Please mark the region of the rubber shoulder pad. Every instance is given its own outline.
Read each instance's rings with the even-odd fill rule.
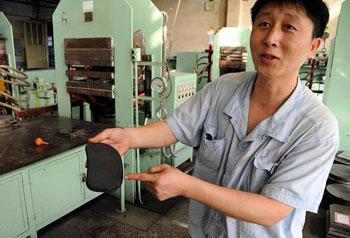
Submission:
[[[93,191],[100,192],[110,192],[120,187],[123,181],[123,166],[121,157],[118,151],[111,146],[107,144],[101,143],[95,144],[87,144],[85,148],[86,153],[87,157],[87,173],[86,184],[89,189]]]

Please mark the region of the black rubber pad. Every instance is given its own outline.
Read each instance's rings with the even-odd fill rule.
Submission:
[[[112,146],[102,143],[95,144],[87,144],[85,148],[87,157],[87,175],[86,184],[89,189],[93,191],[100,192],[109,192],[114,190],[120,187],[122,183],[123,179],[123,169],[121,157],[117,150],[115,150]]]

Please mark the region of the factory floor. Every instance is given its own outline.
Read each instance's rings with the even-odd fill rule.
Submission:
[[[172,237],[177,238],[190,237],[187,230],[188,206],[189,203],[187,199],[181,198],[163,215],[127,203],[127,211],[124,213],[119,213],[114,210],[117,208],[117,199],[108,195],[102,195],[39,231],[37,237],[42,238],[112,238],[116,237],[121,238],[127,237],[132,238],[142,237],[149,238],[161,238]],[[307,213],[306,222],[303,233],[305,238],[316,238],[325,237],[325,212],[322,208],[318,215]]]

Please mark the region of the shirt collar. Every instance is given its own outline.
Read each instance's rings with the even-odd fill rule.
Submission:
[[[299,76],[298,78],[297,85],[290,97],[286,101],[272,116],[266,119],[259,124],[249,136],[248,140],[253,140],[259,136],[267,136],[272,137],[282,142],[287,142],[292,129],[293,128],[299,107],[295,106],[300,100],[303,90]],[[250,96],[257,75],[256,73],[247,80],[244,80],[242,84],[236,90],[233,95],[224,108],[223,112],[229,116],[231,121],[240,140],[243,140],[246,136],[249,104]]]
[[[223,110],[224,113],[229,116],[232,124],[238,137],[242,141],[246,137],[247,125],[248,111],[250,95],[254,84],[257,73],[255,73],[242,82],[234,92],[231,98],[226,105]]]

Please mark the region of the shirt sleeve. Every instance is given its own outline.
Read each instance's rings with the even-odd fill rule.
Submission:
[[[167,119],[167,124],[170,128],[174,134],[177,139],[184,144],[193,147],[199,146],[204,122],[208,113],[212,98],[213,92],[217,80],[207,85],[199,92],[175,109],[174,114]]]
[[[303,141],[293,148],[277,167],[275,171],[261,191],[261,194],[271,198],[282,202],[295,208],[316,213],[323,196],[325,185],[337,151],[339,146],[338,127],[336,121],[330,125],[316,128],[323,133],[309,133]]]

